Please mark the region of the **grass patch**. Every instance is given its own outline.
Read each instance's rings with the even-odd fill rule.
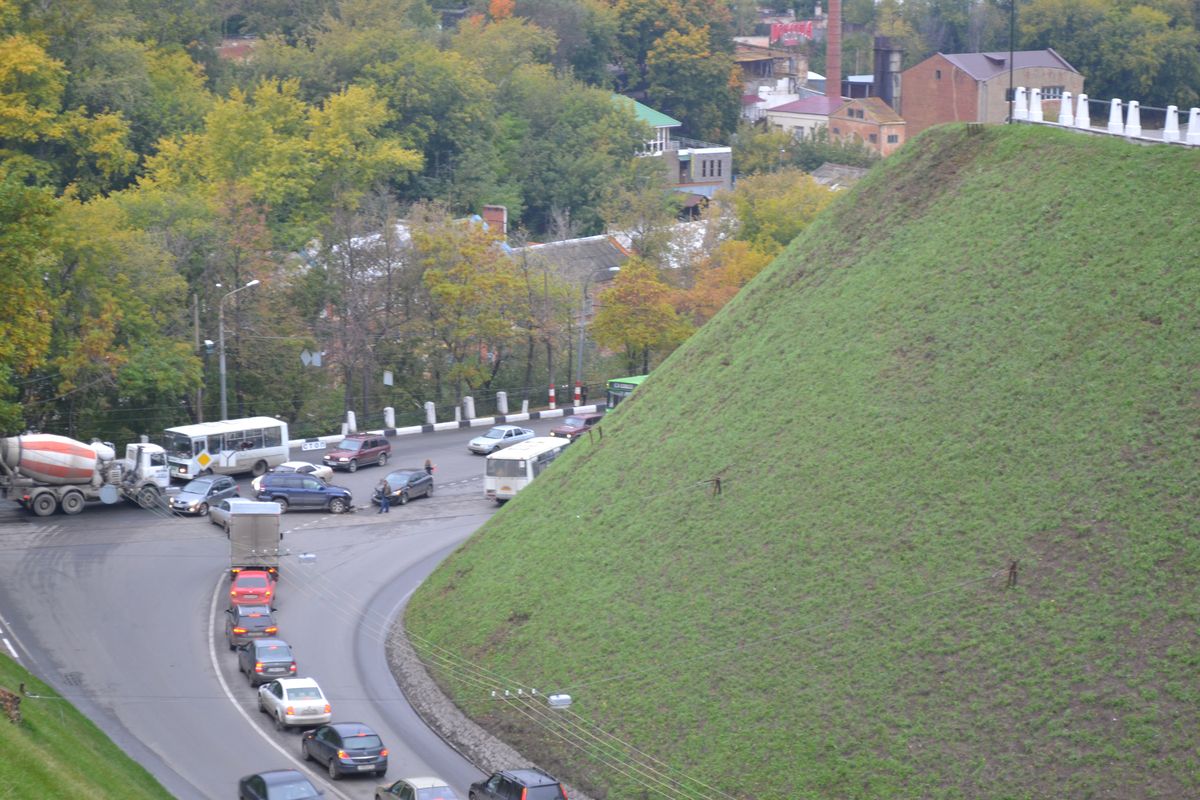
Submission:
[[[0,798],[40,798],[63,797],[118,798],[122,800],[164,799],[172,797],[147,771],[131,759],[89,720],[47,686],[6,655],[0,655],[0,686],[15,693],[23,682],[28,693],[43,698],[24,697],[20,706],[22,722],[14,724],[0,717]]]
[[[490,673],[449,669],[425,647],[433,673],[466,711],[540,763],[603,797],[878,798],[1200,797],[1200,523],[1200,308],[1200,233],[1195,214],[1200,152],[1084,136],[1035,126],[990,127],[977,134],[950,126],[927,131],[841,199],[603,423],[603,438],[584,439],[441,566],[413,598],[405,621],[411,632]],[[536,713],[489,697],[492,686],[571,692],[581,726],[610,733],[714,789],[654,793],[651,777],[612,767],[614,754]],[[1006,567],[1019,561],[1018,586],[1006,589]]]

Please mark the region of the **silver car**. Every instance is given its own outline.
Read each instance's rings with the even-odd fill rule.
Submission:
[[[207,515],[211,506],[215,505],[226,498],[238,495],[239,489],[233,478],[222,475],[209,475],[198,477],[188,482],[179,493],[170,498],[170,509],[177,513],[196,514],[202,516]]]
[[[512,425],[499,425],[492,428],[484,434],[470,440],[468,444],[469,452],[486,455],[521,441],[532,438],[536,435],[533,430]]]

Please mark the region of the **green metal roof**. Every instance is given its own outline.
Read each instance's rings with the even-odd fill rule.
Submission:
[[[669,116],[628,97],[613,93],[614,101],[632,104],[637,118],[655,128],[680,127],[682,123]]]

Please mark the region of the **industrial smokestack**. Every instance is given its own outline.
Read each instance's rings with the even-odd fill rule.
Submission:
[[[841,64],[842,21],[841,12],[841,0],[830,0],[827,31],[826,98],[841,98],[841,85],[842,81]]]

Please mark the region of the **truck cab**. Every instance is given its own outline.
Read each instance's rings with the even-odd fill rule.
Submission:
[[[145,443],[130,443],[126,445],[125,459],[127,464],[135,469],[137,474],[141,476],[142,480],[154,483],[165,491],[170,485],[170,472],[165,449],[157,444]]]

